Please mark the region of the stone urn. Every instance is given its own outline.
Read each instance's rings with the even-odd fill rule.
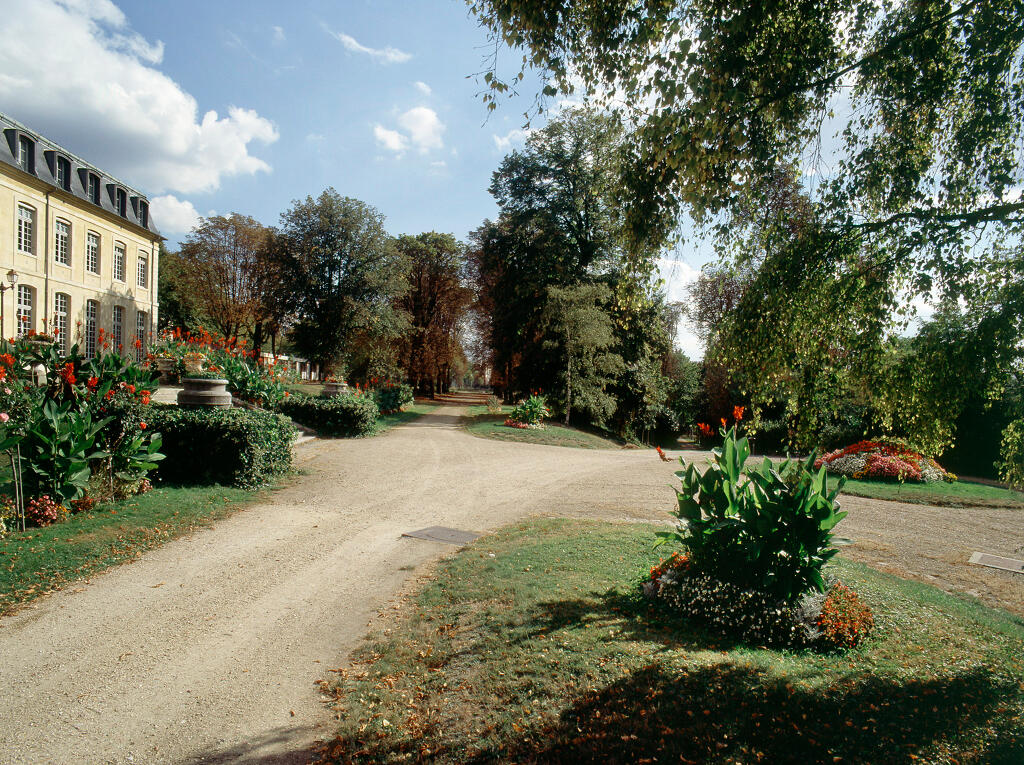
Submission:
[[[200,407],[207,407],[230,408],[232,404],[232,395],[226,390],[227,380],[220,378],[196,378],[184,377],[181,381],[183,388],[177,395],[177,402],[179,406],[191,408]]]
[[[42,354],[54,343],[54,339],[47,335],[37,334],[26,340],[26,344],[32,348],[35,352]],[[45,365],[40,363],[34,363],[29,368],[33,382],[37,387],[44,387],[47,383],[47,375]]]
[[[176,365],[176,360],[171,357],[157,357],[155,361],[157,370],[159,373],[159,382],[162,384],[168,384],[173,382]]]
[[[348,391],[348,387],[346,382],[344,380],[340,381],[328,381],[323,384],[322,394],[327,397],[334,397],[339,395]]]

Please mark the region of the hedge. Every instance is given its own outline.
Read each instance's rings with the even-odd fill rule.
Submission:
[[[148,416],[147,428],[151,432],[160,432],[163,436],[162,452],[167,456],[158,469],[158,478],[165,482],[182,485],[223,484],[250,489],[267,485],[290,469],[292,462],[292,443],[295,432],[294,426],[286,417],[262,410],[205,408],[190,409],[174,406],[154,406]]]
[[[279,411],[305,426],[315,430],[322,435],[349,437],[368,435],[374,431],[379,412],[378,406],[371,396],[348,393],[330,397],[293,396],[282,402],[278,407]]]

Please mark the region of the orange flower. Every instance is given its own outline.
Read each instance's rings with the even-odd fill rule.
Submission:
[[[737,423],[743,420],[744,413],[746,408],[742,406],[734,406],[733,412],[733,416]]]
[[[147,427],[147,423],[143,421],[141,422],[140,423],[140,429],[145,430]]]
[[[726,428],[727,424],[726,418],[722,417],[720,420],[722,428]]]

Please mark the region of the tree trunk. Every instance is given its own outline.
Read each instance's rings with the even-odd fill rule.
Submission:
[[[568,361],[567,366],[566,406],[565,418],[564,422],[568,427],[571,412],[572,396],[572,358],[570,354]]]

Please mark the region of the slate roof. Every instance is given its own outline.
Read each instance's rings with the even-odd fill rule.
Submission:
[[[30,174],[47,184],[57,187],[79,199],[87,206],[96,206],[87,193],[87,180],[90,173],[99,177],[100,202],[98,206],[108,213],[122,219],[115,206],[116,189],[123,188],[127,196],[126,214],[123,219],[158,236],[159,232],[154,226],[147,196],[87,162],[58,144],[40,135],[11,117],[0,113],[0,126],[4,140],[0,140],[0,162],[24,172],[18,160],[19,137],[23,135],[34,142],[34,165]],[[61,187],[56,178],[58,156],[64,157],[70,164],[69,188]],[[142,221],[139,202],[144,202],[147,210],[145,226]]]

